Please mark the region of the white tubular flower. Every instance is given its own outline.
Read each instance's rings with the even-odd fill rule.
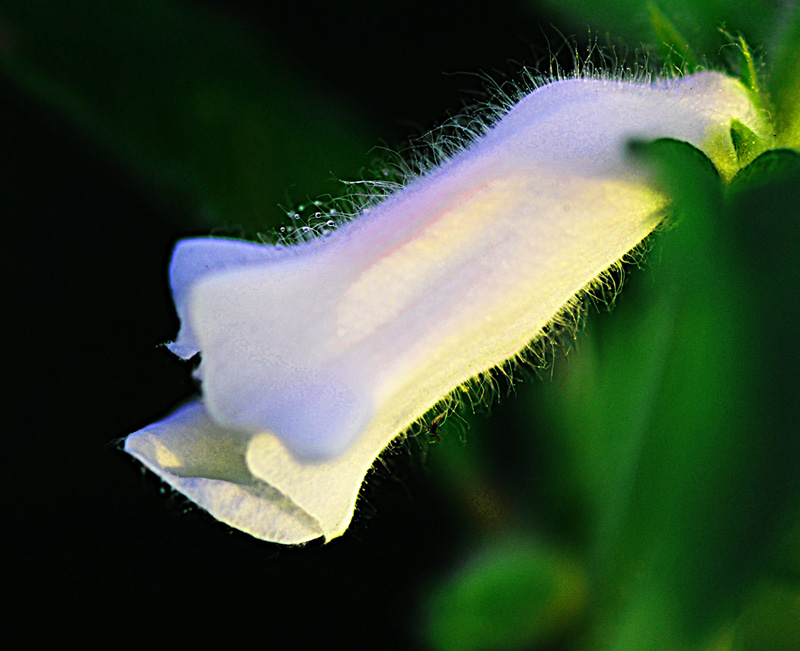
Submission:
[[[351,520],[361,484],[379,454],[403,431],[462,383],[520,353],[576,295],[645,238],[662,219],[668,202],[645,172],[626,156],[626,144],[632,139],[674,138],[689,142],[706,153],[726,178],[738,168],[729,130],[734,118],[759,133],[764,130],[742,84],[719,73],[704,72],[680,79],[645,83],[598,79],[567,79],[539,87],[515,104],[499,122],[461,152],[325,238],[285,248],[214,238],[184,240],[176,246],[169,274],[182,329],[170,349],[184,359],[201,352],[202,398],[126,439],[125,449],[161,478],[222,521],[262,539],[289,544],[342,535]]]

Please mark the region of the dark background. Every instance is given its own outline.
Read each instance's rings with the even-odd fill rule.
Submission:
[[[461,526],[414,451],[397,454],[370,480],[350,531],[327,546],[317,542],[296,550],[262,542],[222,525],[169,490],[120,451],[121,438],[159,418],[194,391],[188,369],[157,344],[173,339],[178,325],[167,290],[166,268],[172,245],[182,236],[209,232],[189,216],[159,201],[118,163],[66,120],[0,77],[0,185],[2,189],[5,293],[3,326],[6,424],[2,475],[3,583],[17,610],[118,622],[137,635],[148,635],[149,622],[170,622],[178,631],[230,625],[232,613],[239,628],[253,628],[273,648],[283,648],[287,634],[301,646],[317,639],[355,643],[381,636],[380,648],[416,647],[415,628],[429,577],[450,567],[462,543]],[[351,3],[287,3],[278,9],[250,8],[246,2],[204,2],[242,21],[256,38],[291,56],[317,87],[371,119],[382,140],[391,146],[432,126],[484,91],[477,72],[512,76],[523,64],[536,65],[546,53],[545,41],[563,42],[549,18],[511,2],[496,11],[470,11],[463,2]]]

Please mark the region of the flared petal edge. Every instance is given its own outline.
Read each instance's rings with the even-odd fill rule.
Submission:
[[[164,419],[128,436],[123,449],[173,488],[222,522],[262,540],[285,544],[301,544],[323,536],[323,531],[318,522],[280,491],[249,473],[244,456],[251,435],[220,427],[208,415],[201,401],[197,400],[183,406]]]

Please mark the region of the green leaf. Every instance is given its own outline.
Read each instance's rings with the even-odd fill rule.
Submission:
[[[9,0],[0,6],[0,27],[4,34],[4,46],[0,51],[0,73],[63,114],[168,201],[199,216],[203,225],[240,229],[250,234],[266,230],[286,218],[278,204],[292,204],[339,188],[330,178],[332,169],[343,176],[356,174],[365,163],[363,156],[372,141],[345,108],[310,90],[310,84],[278,55],[261,47],[234,25],[191,4],[162,0],[123,0],[111,3],[94,0],[76,0],[54,4],[45,0]]]
[[[580,566],[569,557],[532,540],[513,539],[509,540],[491,540],[434,591],[425,609],[426,628],[425,633],[428,643],[433,649],[467,651],[471,650],[528,649],[552,640],[575,622],[585,606],[586,592],[585,576]]]

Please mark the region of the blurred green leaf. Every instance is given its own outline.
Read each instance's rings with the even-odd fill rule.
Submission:
[[[277,205],[303,201],[322,192],[339,191],[330,174],[357,175],[372,139],[345,108],[311,90],[305,80],[275,53],[265,50],[229,23],[192,5],[164,0],[124,0],[112,3],[90,0],[55,3],[44,0],[9,0],[0,6],[0,28],[4,36],[0,53],[0,71],[54,109],[60,111],[134,171],[148,185],[201,216],[201,224],[245,230],[248,234],[266,230],[286,218]]]
[[[451,577],[437,588],[426,608],[427,627],[425,631],[429,645],[438,650],[458,650],[529,649],[551,640],[573,623],[585,606],[586,590],[584,571],[574,560],[537,542],[517,538],[509,540],[491,540]]]
[[[779,538],[781,524],[800,493],[800,441],[796,398],[800,346],[779,333],[793,333],[800,319],[797,297],[800,217],[795,196],[800,178],[775,173],[794,167],[784,159],[790,152],[764,154],[740,174],[724,202],[720,183],[708,160],[688,145],[664,140],[638,147],[639,154],[656,166],[667,191],[674,197],[674,220],[653,242],[648,271],[635,274],[611,317],[593,319],[576,355],[569,359],[552,390],[542,390],[538,407],[546,412],[555,435],[566,442],[584,489],[587,516],[594,524],[591,548],[598,591],[605,597],[597,615],[597,648],[627,650],[708,648],[748,595]]]
[[[800,583],[764,583],[758,587],[751,600],[738,619],[733,644],[733,651],[797,651],[800,647]]]
[[[793,515],[788,518],[787,532],[778,546],[772,574],[777,578],[792,582],[800,588],[800,503],[798,503]]]
[[[777,141],[779,145],[800,149],[800,6],[794,6],[781,27],[780,38],[773,60],[773,64],[769,71],[769,89],[774,109],[774,117],[777,129]]]
[[[763,43],[768,40],[775,25],[777,10],[772,4],[763,0],[711,0],[703,3],[692,0],[658,0],[658,14],[663,17],[654,31],[648,3],[637,0],[620,0],[616,2],[601,0],[546,0],[544,4],[556,14],[581,39],[589,27],[593,37],[609,37],[634,47],[642,44],[652,47],[660,47],[663,40],[675,46],[688,48],[712,61],[718,61],[723,42],[718,31],[722,26],[730,32],[741,32],[749,43]],[[665,34],[665,30],[681,36],[679,42]]]

